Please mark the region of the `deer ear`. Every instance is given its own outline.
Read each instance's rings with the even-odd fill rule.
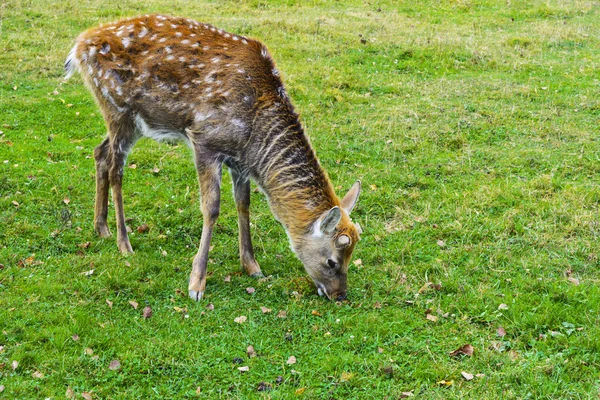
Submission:
[[[330,233],[334,231],[341,218],[341,212],[339,207],[335,206],[328,211],[323,218],[321,222],[320,227],[321,232],[326,233]]]
[[[341,207],[345,210],[347,214],[350,214],[352,210],[355,206],[358,200],[361,188],[361,184],[360,180],[357,180],[350,189],[341,201]]]

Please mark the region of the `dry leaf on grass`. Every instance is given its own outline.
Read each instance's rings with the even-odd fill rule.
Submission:
[[[474,375],[471,374],[467,372],[463,371],[462,370],[461,374],[465,380],[469,381],[473,379]]]
[[[245,316],[239,316],[234,319],[234,323],[235,322],[239,324],[245,323],[247,321],[247,317]]]
[[[0,393],[1,393],[5,390],[5,386],[4,385],[0,385]]]
[[[502,305],[501,303],[498,307],[499,310],[507,310],[509,308],[507,304],[502,303]]]
[[[238,367],[238,370],[242,372],[248,372],[249,370],[249,366],[241,366],[243,367]]]
[[[71,337],[73,341],[78,341],[80,339],[78,335],[77,334],[73,334],[75,335],[71,335],[73,336]]]
[[[318,316],[322,316],[322,315],[319,311],[315,310],[312,310],[311,313],[311,315]]]
[[[282,310],[280,310],[277,315],[278,318],[286,318],[287,316],[287,315],[286,311]]]
[[[15,360],[13,360],[11,364],[12,369],[13,371],[17,369],[19,365],[19,362]]]
[[[111,308],[113,307],[113,302],[107,299],[106,298],[106,302],[110,309]]]
[[[567,279],[568,281],[576,286],[578,286],[580,283],[578,279],[577,278],[569,277]]]
[[[435,322],[438,320],[438,317],[431,314],[427,314],[426,317],[426,319],[430,321]]]
[[[147,306],[143,309],[143,315],[142,315],[144,319],[148,319],[152,317],[152,312],[153,314],[151,307]]]
[[[89,348],[87,348],[84,350],[85,354],[90,356],[93,355],[93,349]]]
[[[140,233],[144,233],[148,231],[149,229],[149,227],[147,223],[143,223],[143,224],[137,227],[137,232]]]
[[[39,379],[44,377],[43,373],[39,372],[40,371],[36,371],[32,373],[32,377],[36,379]]]
[[[257,356],[257,354],[253,346],[251,345],[247,347],[247,354],[249,358],[252,358]]]
[[[211,303],[207,305],[206,308],[211,311],[215,310],[214,309],[214,305]]]
[[[247,287],[246,290],[247,293],[250,294],[254,293],[255,292],[255,288],[251,287]]]
[[[361,259],[357,259],[353,261],[353,264],[358,267],[359,266],[363,265],[362,264],[362,260]]]
[[[349,372],[343,372],[340,377],[340,382],[347,382],[351,380],[354,376],[354,374]]]
[[[405,398],[412,397],[415,395],[412,392],[412,391],[408,392],[402,392],[400,398]]]
[[[228,275],[224,277],[224,282],[230,282],[231,280],[231,275]]]
[[[260,308],[263,314],[264,313],[270,313],[272,310],[266,307],[261,306]]]
[[[68,386],[65,394],[66,398],[70,400],[74,400],[76,397],[76,396],[73,390],[69,387]]]
[[[448,387],[453,385],[454,381],[452,380],[440,380],[442,381],[438,381],[437,384],[442,386],[446,386]]]
[[[70,203],[70,199],[67,197],[66,196],[63,200],[63,203],[67,205]]]
[[[139,305],[136,301],[131,300],[130,302],[129,300],[129,304],[135,309],[137,309]]]
[[[287,364],[289,365],[296,364],[297,360],[294,356],[290,356],[286,363]]]
[[[120,361],[117,359],[113,360],[112,360],[109,365],[109,369],[114,371],[120,369],[121,367]]]
[[[503,337],[506,335],[506,332],[504,328],[503,327],[499,327],[498,326],[497,331],[498,336]]]
[[[91,393],[87,392],[83,392],[82,395],[82,397],[86,400],[92,400],[93,398]]]
[[[300,395],[304,393],[306,389],[304,387],[297,389],[295,392],[296,395]]]
[[[449,353],[449,355],[453,357],[457,357],[461,355],[468,356],[470,356],[469,357],[473,355],[474,349],[472,345],[468,344],[465,345]]]

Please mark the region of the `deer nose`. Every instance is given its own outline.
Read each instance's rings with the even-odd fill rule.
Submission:
[[[338,296],[337,295],[336,301],[341,301],[346,300],[347,296],[346,294],[342,294]]]

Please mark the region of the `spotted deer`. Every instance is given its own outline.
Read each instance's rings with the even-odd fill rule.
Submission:
[[[356,181],[341,201],[316,156],[287,95],[279,73],[266,47],[258,41],[188,19],[158,15],[148,15],[92,28],[79,36],[65,63],[66,79],[78,70],[100,107],[108,129],[107,138],[93,150],[96,165],[95,230],[103,238],[111,235],[107,222],[109,186],[112,192],[116,216],[117,244],[122,253],[133,252],[126,230],[122,189],[123,172],[128,154],[139,138],[146,137],[161,141],[184,141],[192,149],[200,187],[203,225],[199,249],[194,259],[189,280],[189,296],[198,302],[205,292],[208,255],[214,225],[219,215],[222,164],[230,169],[238,216],[240,261],[244,270],[251,276],[263,276],[254,255],[249,226],[250,179],[254,180],[266,195],[272,212],[285,228],[293,250],[316,285],[318,293],[334,300],[346,299],[348,267],[353,250],[359,239],[360,228],[348,218],[359,197],[360,181]]]

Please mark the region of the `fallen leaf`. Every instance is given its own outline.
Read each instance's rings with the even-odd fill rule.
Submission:
[[[304,387],[297,389],[295,392],[296,395],[300,395],[304,393],[306,389]]]
[[[173,307],[175,311],[180,313],[182,312],[186,312],[186,310],[187,309],[183,308],[177,306],[175,306]]]
[[[121,368],[121,365],[119,360],[115,359],[116,360],[112,360],[109,365],[109,369],[115,371],[113,370],[117,370]]]
[[[65,393],[66,398],[70,400],[74,400],[76,397],[76,396],[73,390],[69,387],[67,387],[66,394]]]
[[[70,203],[70,199],[67,197],[66,196],[63,200],[63,202],[67,205]]]
[[[322,316],[322,315],[319,311],[315,310],[312,310],[311,313],[312,315],[317,316]]]
[[[445,381],[447,380],[442,380],[437,382],[438,385],[446,386],[448,387],[453,385],[453,380]]]
[[[461,374],[465,380],[469,381],[473,379],[474,375],[471,374],[464,371],[462,371]]]
[[[567,279],[568,281],[576,286],[578,286],[580,283],[578,279],[577,278],[569,277]]]
[[[270,313],[272,310],[266,307],[261,306],[260,308],[263,313]]]
[[[136,169],[137,167],[137,165],[135,164],[130,164],[128,167],[131,169]]]
[[[5,346],[4,345],[0,345],[0,352],[1,354],[4,350]]]
[[[438,317],[431,314],[427,314],[426,317],[426,319],[430,321],[435,322],[438,320]]]
[[[253,346],[251,345],[247,347],[247,354],[249,358],[252,358],[257,356],[257,354]]]
[[[75,341],[79,341],[80,338],[79,337],[77,334],[73,334],[75,335],[72,335],[72,340]]]
[[[475,375],[476,377],[480,378],[485,377],[485,374],[481,373],[479,373]]]
[[[442,248],[446,246],[444,245],[446,245],[444,241],[440,239],[440,240],[437,241],[438,246]]]
[[[243,367],[238,367],[238,370],[242,372],[248,372],[249,370],[249,366],[241,366]]]
[[[19,362],[15,360],[13,360],[11,364],[12,369],[13,371],[17,369],[19,365]]]
[[[86,400],[92,400],[93,398],[91,393],[87,392],[83,392],[82,395],[82,397]]]
[[[1,393],[5,390],[5,386],[4,385],[0,385],[0,393]]]
[[[111,308],[113,307],[113,302],[108,299],[106,299],[106,302],[110,309]]]
[[[43,373],[39,372],[40,371],[36,371],[32,373],[32,377],[36,379],[40,379],[44,377]]]
[[[347,382],[351,380],[354,376],[354,374],[349,372],[342,372],[341,376],[340,377],[340,382]]]
[[[265,382],[261,382],[258,384],[257,391],[268,391],[272,389],[272,385],[269,383]]]
[[[286,364],[291,365],[296,363],[297,361],[295,357],[294,356],[290,356],[286,363]]]
[[[506,332],[504,328],[503,327],[499,327],[498,326],[497,331],[498,336],[503,337],[506,335]]]
[[[86,249],[90,247],[91,243],[92,242],[84,242],[86,243],[82,243],[77,246],[81,248],[83,249]]]
[[[144,319],[148,319],[152,317],[152,311],[151,307],[147,306],[143,309],[143,317]]]
[[[11,202],[14,206],[19,207],[19,203],[16,201],[14,200]]]
[[[224,277],[224,282],[230,282],[231,280],[231,275],[228,275]]]
[[[353,264],[356,266],[360,266],[362,265],[362,261],[361,259],[357,259],[353,261]]]
[[[153,168],[152,172],[156,174],[158,174],[160,171],[160,169],[156,167],[154,168]]]
[[[91,276],[94,272],[95,270],[93,269],[91,270],[85,271],[80,274],[86,276]]]
[[[400,398],[404,398],[413,397],[414,395],[411,390],[411,392],[402,392],[400,396]]]
[[[147,223],[143,223],[143,224],[137,227],[137,232],[140,233],[144,233],[148,231],[149,229],[149,227]]]
[[[235,322],[239,324],[245,323],[247,319],[247,317],[245,316],[239,316],[234,319],[234,323]]]
[[[246,290],[247,293],[250,294],[254,293],[255,292],[255,288],[251,287],[247,287]]]
[[[207,305],[206,308],[211,311],[215,310],[214,309],[214,305],[211,303]]]
[[[509,308],[507,304],[502,303],[502,305],[501,303],[498,307],[499,310],[507,310]]]
[[[280,310],[277,315],[278,318],[287,318],[287,314],[286,311],[282,310]]]
[[[201,387],[197,387],[196,392],[197,395],[200,395],[201,393]]]
[[[136,301],[132,300],[130,301],[129,302],[129,303],[133,308],[137,310],[137,309],[139,305]]]
[[[473,355],[474,349],[472,345],[468,344],[465,345],[451,352],[450,352],[449,356],[456,357],[460,355],[471,356]]]
[[[87,348],[84,350],[85,354],[90,356],[93,355],[93,349],[89,348]]]
[[[382,354],[384,351],[384,349],[380,347],[379,346],[377,350],[379,354]]]

